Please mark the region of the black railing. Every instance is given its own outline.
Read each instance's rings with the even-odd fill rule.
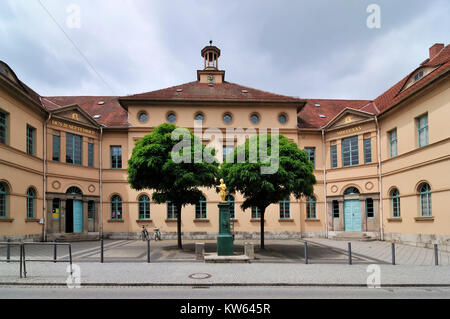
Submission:
[[[11,263],[19,263],[19,268],[20,278],[22,278],[23,253],[23,247],[22,243],[7,241],[9,242],[0,242],[0,262]]]

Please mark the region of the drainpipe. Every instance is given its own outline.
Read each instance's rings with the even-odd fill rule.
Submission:
[[[325,206],[324,204],[325,210],[325,214],[326,234],[326,238],[328,238],[328,211],[327,192],[327,186],[326,167],[326,148],[325,143],[324,130],[322,130],[322,146],[323,166],[324,190]]]
[[[43,158],[43,212],[42,237],[42,241],[45,242],[47,233],[46,229],[47,219],[46,221],[47,205],[46,195],[47,189],[47,125],[50,120],[52,116],[51,112],[48,118],[47,119],[44,123],[43,128],[43,153],[44,151]]]
[[[380,222],[380,238],[383,242],[384,238],[383,213],[383,208],[382,177],[381,156],[381,148],[380,133],[380,129],[379,125],[378,118],[379,117],[375,116],[375,120],[377,129],[377,133],[378,163],[379,185],[379,200]]]
[[[100,238],[103,239],[103,210],[102,189],[102,144],[103,132],[103,128],[101,125],[100,130],[99,151],[99,191],[100,203],[99,207],[100,219],[100,225],[99,223],[100,229]]]

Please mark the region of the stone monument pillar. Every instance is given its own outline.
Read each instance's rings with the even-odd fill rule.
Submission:
[[[229,203],[225,200],[226,194],[226,186],[224,183],[223,179],[220,180],[221,184],[216,188],[219,188],[222,202],[218,204],[219,210],[219,233],[217,239],[217,244],[218,256],[233,256],[234,252],[233,237],[231,233],[230,226],[230,218]]]

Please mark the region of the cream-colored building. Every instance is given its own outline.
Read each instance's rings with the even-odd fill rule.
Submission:
[[[317,182],[313,197],[297,200],[293,198],[269,207],[265,216],[266,237],[278,238],[362,236],[421,245],[439,244],[448,250],[450,246],[450,127],[450,45],[436,44],[429,49],[430,57],[399,82],[374,100],[332,100],[295,98],[266,92],[228,82],[218,64],[221,52],[217,47],[209,46],[202,49],[203,69],[198,71],[196,81],[156,91],[124,97],[98,96],[43,97],[25,85],[5,63],[0,62],[0,239],[66,239],[107,237],[126,238],[137,236],[143,224],[160,228],[165,238],[176,236],[176,213],[170,203],[158,205],[151,201],[151,191],[138,192],[128,187],[126,167],[135,142],[161,123],[168,122],[194,130],[194,119],[202,122],[202,138],[205,143],[212,142],[209,129],[216,128],[224,135],[215,141],[220,141],[219,158],[233,149],[247,133],[274,128],[307,151],[314,164]],[[218,230],[218,196],[214,189],[204,189],[204,202],[182,209],[182,229],[184,238],[214,238]],[[257,210],[241,211],[242,196],[234,196],[234,231],[237,238],[259,237],[260,221]],[[225,133],[234,129],[234,137]]]

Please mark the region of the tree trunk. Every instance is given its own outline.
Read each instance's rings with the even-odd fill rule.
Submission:
[[[181,204],[180,206],[176,206],[177,212],[177,231],[178,245],[178,249],[182,249],[182,242],[181,225]]]
[[[264,246],[264,220],[265,210],[266,208],[262,209],[261,210],[260,219],[261,235],[260,233],[261,242],[260,247],[261,245],[261,249],[265,249]]]

